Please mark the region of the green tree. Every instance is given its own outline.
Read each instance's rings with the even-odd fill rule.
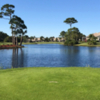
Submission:
[[[20,29],[21,37],[20,42],[20,46],[22,46],[23,38],[23,37],[27,32],[27,30]]]
[[[70,29],[72,25],[73,24],[79,22],[74,18],[73,17],[71,18],[67,18],[64,22],[70,25]]]
[[[50,37],[50,41],[54,41],[54,37]]]
[[[28,39],[30,37],[27,35],[24,36]]]
[[[46,42],[49,42],[50,40],[47,36],[45,39]]]
[[[62,38],[60,36],[59,38],[60,42]]]
[[[21,36],[20,45],[22,45],[22,38],[25,33],[27,33],[27,32],[26,28],[27,29],[26,25],[25,25],[23,20],[19,17],[15,15],[14,14],[9,23],[11,24],[11,28],[13,29],[13,34],[16,36],[14,38],[17,40],[13,43],[17,45],[18,45],[17,38],[18,34],[22,35]]]
[[[15,6],[10,4],[6,4],[1,7],[0,18],[6,19],[10,21],[12,17],[13,13],[14,15],[14,10],[12,10],[16,7]],[[12,41],[14,44],[13,33],[13,27],[12,30]],[[5,16],[5,17],[4,18],[4,16]],[[6,17],[8,18],[5,18]]]
[[[0,18],[3,18],[1,11],[0,13]]]
[[[43,41],[44,39],[44,37],[42,35],[40,38],[40,41]]]
[[[12,42],[12,36],[7,36],[4,40],[4,42]]]
[[[61,31],[60,34],[61,37],[64,38],[66,33],[65,31]]]
[[[34,40],[36,37],[35,36],[30,36],[32,37],[29,37],[31,43],[33,38]]]
[[[4,40],[8,35],[5,33],[0,31],[0,42],[3,42]]]
[[[92,34],[90,34],[89,37],[90,40],[96,40],[96,37]]]
[[[57,37],[56,40],[57,43],[59,41]]]
[[[96,45],[97,44],[96,39],[96,37],[92,34],[90,34],[89,37],[88,44],[91,45]]]
[[[83,34],[81,33],[80,32],[78,28],[74,27],[69,29],[68,30],[65,35],[65,44],[68,45],[73,45],[78,43],[80,39],[82,39]]]
[[[78,41],[79,39],[80,33],[78,28],[74,27],[69,29],[68,28],[67,35],[67,36],[69,40],[73,40]]]

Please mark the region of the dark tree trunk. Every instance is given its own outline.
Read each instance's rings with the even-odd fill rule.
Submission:
[[[16,38],[16,47],[18,44],[17,35]]]
[[[13,32],[13,28],[11,29],[12,37],[12,42],[14,46],[14,39]],[[11,19],[11,13],[10,15],[10,21]]]
[[[12,43],[14,44],[14,42],[13,42],[13,31],[12,31]],[[13,30],[13,29],[12,29]]]
[[[22,46],[22,39],[23,41],[22,37],[22,35],[20,41],[20,46]]]
[[[16,39],[14,34],[13,39],[13,45],[16,45],[15,39]]]

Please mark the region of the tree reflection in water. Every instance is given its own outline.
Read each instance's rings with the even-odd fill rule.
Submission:
[[[24,54],[22,48],[18,48],[20,49],[17,48],[15,49],[13,49],[12,56],[12,66],[13,68],[24,67]]]

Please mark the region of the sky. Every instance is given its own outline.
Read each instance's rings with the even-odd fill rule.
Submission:
[[[55,37],[59,37],[61,31],[66,31],[70,28],[69,24],[64,23],[64,21],[66,18],[73,17],[79,22],[74,24],[73,23],[72,27],[77,27],[81,33],[85,34],[86,36],[92,33],[96,33],[100,32],[100,0],[0,0],[0,8],[5,4],[11,4],[15,5],[15,12],[14,14],[22,18],[24,21],[27,27],[27,31],[28,31],[26,35],[31,36],[41,37],[39,36],[49,37],[53,36]],[[5,20],[0,18],[0,31],[2,31],[6,33],[11,36],[11,32],[10,25],[8,20]]]

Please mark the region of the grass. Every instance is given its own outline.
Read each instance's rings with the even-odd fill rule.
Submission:
[[[12,44],[12,42],[0,42],[0,45],[3,45]]]
[[[64,44],[64,42],[28,42],[24,43],[23,41],[23,44]],[[100,42],[97,42],[97,45],[88,45],[88,43],[86,42],[78,44],[74,45],[76,46],[91,46],[100,47]],[[5,44],[3,45],[12,44],[11,42],[0,42],[0,45],[2,45]]]
[[[63,44],[63,42],[25,42],[27,43],[23,42],[23,44]],[[0,45],[2,45],[5,44],[3,45],[12,44],[11,42],[0,42]]]
[[[100,42],[97,42],[97,45],[88,45],[88,43],[87,42],[83,42],[85,43],[81,43],[74,46],[91,46],[100,47]]]
[[[14,69],[0,70],[0,100],[100,100],[100,69],[98,68],[82,67],[76,67],[58,68],[47,68],[40,67],[36,68],[22,68]]]
[[[37,42],[37,44],[64,44],[64,42]]]

